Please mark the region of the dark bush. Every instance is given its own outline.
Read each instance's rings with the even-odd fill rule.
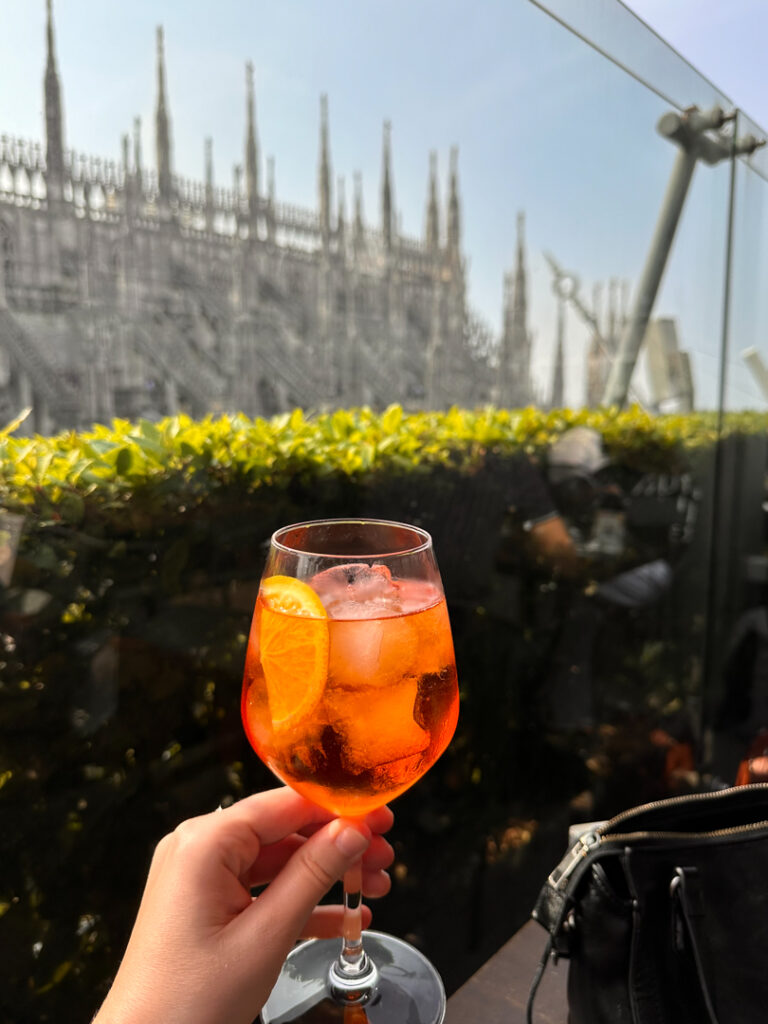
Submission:
[[[275,783],[246,744],[238,713],[244,644],[270,532],[285,523],[336,515],[373,515],[421,523],[433,531],[449,597],[461,683],[462,713],[454,744],[430,774],[398,803],[396,888],[377,910],[376,924],[422,943],[454,989],[527,914],[542,872],[563,844],[568,801],[591,787],[608,808],[662,792],[665,782],[659,753],[646,741],[665,709],[682,706],[693,690],[702,625],[696,601],[676,605],[702,563],[681,551],[678,579],[660,604],[633,610],[599,607],[591,574],[566,577],[522,556],[526,539],[508,512],[505,481],[523,456],[544,461],[548,441],[578,422],[599,429],[614,464],[635,480],[647,474],[691,472],[706,485],[713,453],[714,423],[704,418],[654,420],[642,414],[453,412],[411,416],[393,408],[380,416],[359,409],[306,420],[299,412],[270,422],[233,419],[126,424],[58,438],[2,439],[0,544],[24,521],[15,566],[0,594],[0,858],[0,941],[4,970],[0,1017],[8,1022],[88,1020],[106,992],[125,943],[155,842],[181,820]],[[555,676],[558,646],[567,625],[593,642],[589,655],[600,719],[612,732],[573,733],[553,727],[545,682]],[[636,737],[633,759],[616,736]],[[732,429],[765,428],[739,420]]]

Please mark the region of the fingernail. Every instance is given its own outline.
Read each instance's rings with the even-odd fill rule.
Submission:
[[[353,857],[364,852],[368,846],[371,838],[356,828],[351,826],[345,826],[334,839],[337,849],[347,857]]]

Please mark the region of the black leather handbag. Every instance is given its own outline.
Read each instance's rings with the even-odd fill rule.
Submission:
[[[532,916],[549,931],[548,943],[528,999],[527,1021],[532,1024],[535,994],[548,959],[568,958],[568,1024],[764,1024],[768,1019],[768,783],[666,799],[628,810],[582,834],[543,885]]]

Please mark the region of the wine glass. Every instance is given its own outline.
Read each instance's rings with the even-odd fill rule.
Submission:
[[[344,817],[359,817],[387,803],[411,786],[435,763],[452,738],[458,715],[458,688],[448,612],[430,535],[417,527],[379,520],[331,519],[285,526],[273,535],[253,617],[248,644],[242,694],[242,716],[247,737],[258,755],[277,777],[315,803]],[[361,932],[361,870],[359,865],[345,874],[343,940],[307,940],[294,948],[261,1015],[263,1024],[338,1020],[384,1024],[440,1024],[445,1014],[445,991],[437,971],[420,952],[396,938],[374,931]]]

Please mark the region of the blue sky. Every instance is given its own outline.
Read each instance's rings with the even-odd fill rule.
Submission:
[[[348,200],[354,171],[364,174],[366,219],[378,222],[382,121],[392,121],[395,202],[406,234],[423,232],[429,149],[437,149],[443,189],[451,145],[459,144],[464,244],[468,260],[470,302],[496,330],[500,326],[503,276],[514,260],[516,215],[525,210],[536,380],[546,398],[556,313],[543,251],[550,250],[582,279],[585,299],[612,278],[632,283],[640,272],[674,156],[674,147],[656,134],[655,123],[669,105],[586,46],[526,0],[358,0],[258,2],[251,0],[135,0],[129,5],[93,0],[55,0],[57,47],[65,107],[67,144],[82,152],[118,159],[121,134],[130,130],[134,116],[142,116],[145,161],[153,162],[154,36],[156,23],[164,24],[175,170],[191,178],[202,178],[204,137],[213,136],[216,182],[230,184],[233,164],[242,161],[244,122],[244,63],[254,61],[261,154],[275,156],[278,199],[307,206],[315,206],[319,95],[329,94],[332,170],[346,179]],[[698,169],[656,312],[678,317],[682,344],[693,353],[702,404],[711,405],[719,329],[728,176],[725,167]],[[701,16],[701,0],[634,0],[634,9],[761,123],[768,123],[768,105],[757,46],[768,37],[768,5],[762,0],[721,0]],[[41,139],[45,3],[41,0],[0,0],[0,133]],[[567,345],[567,398],[578,403],[583,392],[584,328],[569,314]],[[651,69],[665,57],[660,43],[627,17],[622,28],[631,53],[649,47]],[[599,13],[606,0],[590,0]]]
[[[763,0],[716,0],[705,4],[697,0],[630,0],[628,5],[635,13],[729,96],[762,126],[768,128],[768,91],[766,75],[763,69],[765,61],[765,44],[768,37],[768,4]]]

